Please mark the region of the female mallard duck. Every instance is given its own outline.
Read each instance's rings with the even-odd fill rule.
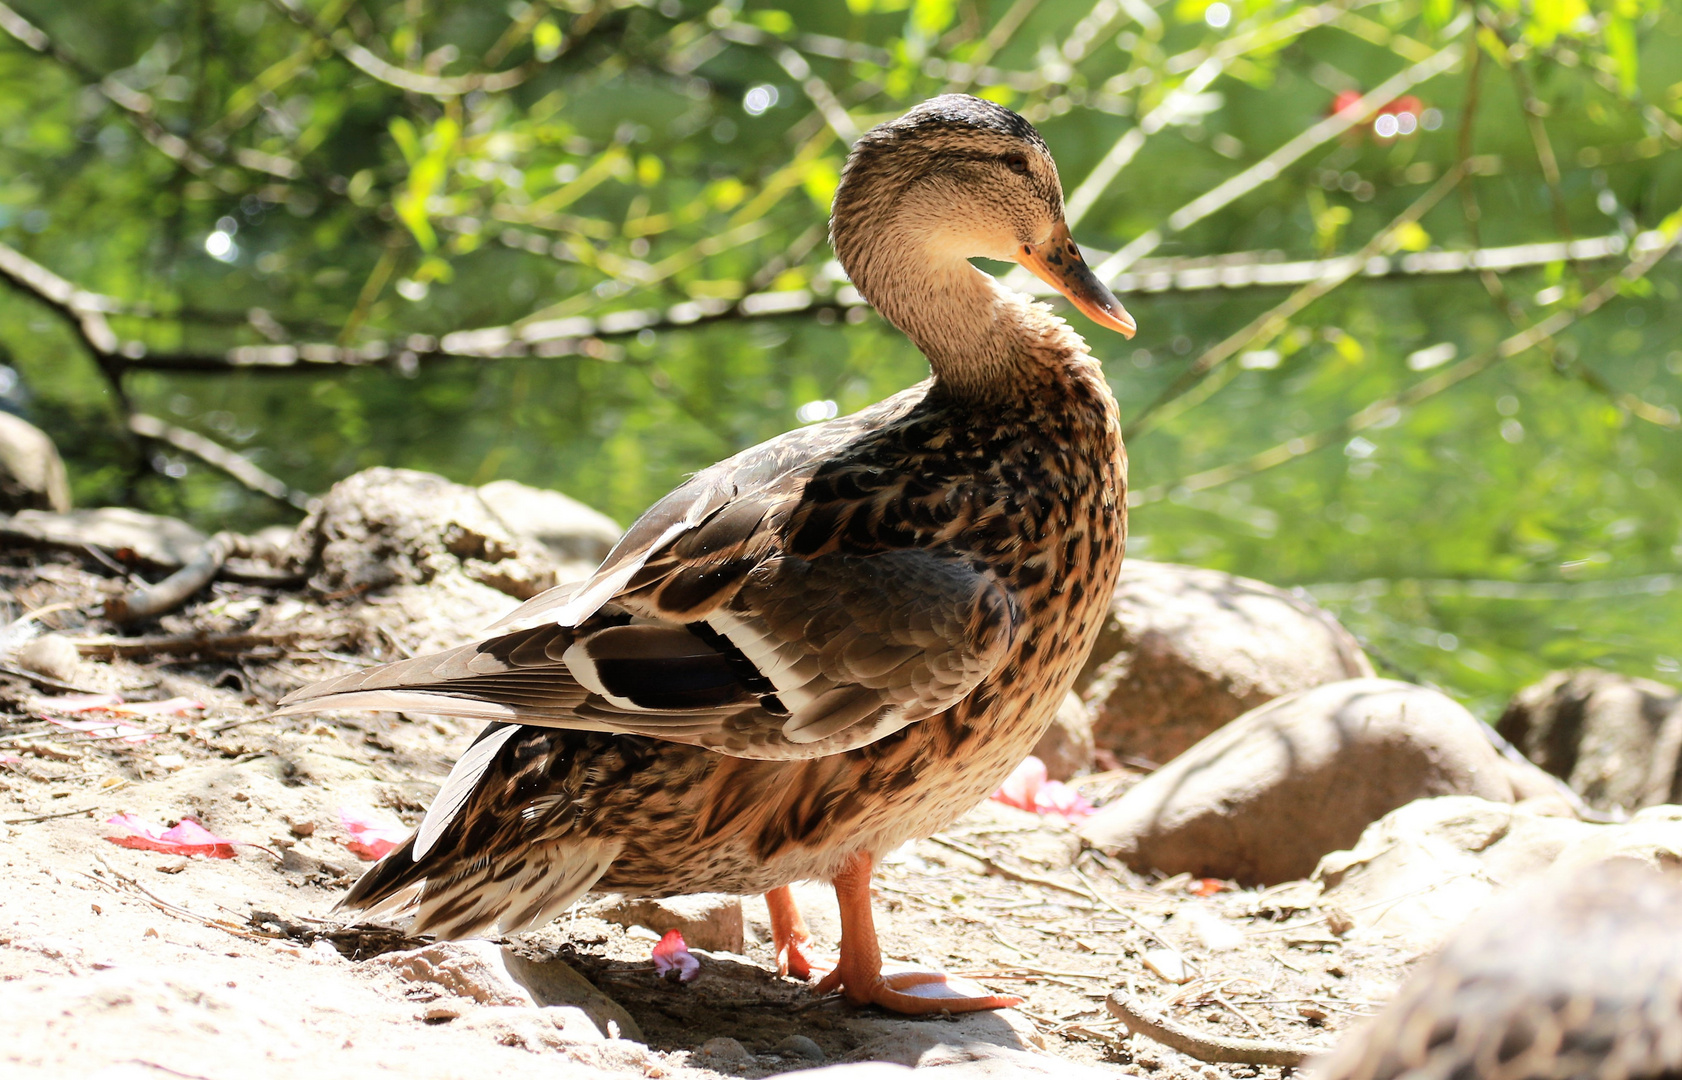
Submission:
[[[868,895],[874,859],[956,820],[996,787],[1040,737],[1095,640],[1123,557],[1126,463],[1113,398],[1081,338],[1057,317],[969,264],[970,257],[1020,261],[1099,324],[1132,336],[1135,323],[1085,264],[1064,223],[1058,171],[1041,136],[1021,116],[980,98],[949,94],[865,133],[853,148],[834,201],[831,241],[855,288],[927,355],[934,377],[857,414],[787,433],[700,472],[640,517],[590,579],[531,599],[476,644],[358,672],[292,693],[284,712],[361,707],[410,710],[492,721],[455,766],[415,834],[357,882],[344,903],[376,913],[412,913],[414,930],[452,937],[537,926],[592,889],[638,895],[766,892],[781,971],[809,977],[805,927],[786,887],[792,880],[829,879],[837,892],[843,933],[838,960],[817,988],[908,1013],[1005,1007],[1016,998],[958,994],[936,973],[882,974]]]

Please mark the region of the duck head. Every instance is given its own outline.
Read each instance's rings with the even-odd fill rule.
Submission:
[[[1056,165],[1042,137],[1024,118],[998,104],[968,95],[944,95],[923,103],[901,117],[864,133],[854,146],[835,196],[830,235],[838,258],[863,296],[921,346],[940,374],[943,356],[955,347],[998,348],[970,340],[956,327],[930,324],[975,319],[1002,288],[967,262],[976,257],[1018,262],[1060,292],[1094,323],[1133,337],[1135,321],[1087,265],[1064,222],[1062,190]]]

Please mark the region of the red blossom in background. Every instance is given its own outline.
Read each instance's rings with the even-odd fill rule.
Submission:
[[[129,813],[121,813],[107,820],[106,824],[129,830],[130,835],[105,837],[108,841],[123,847],[182,855],[198,855],[213,858],[226,859],[235,857],[234,845],[238,843],[215,835],[191,818],[184,818],[176,825],[166,830],[159,826]]]
[[[1405,95],[1381,106],[1369,121],[1350,130],[1369,132],[1381,139],[1414,136],[1425,125],[1424,116],[1426,109],[1420,99],[1412,95]],[[1336,95],[1329,111],[1330,116],[1354,109],[1363,98],[1363,94],[1355,90],[1344,90]]]
[[[380,859],[403,843],[409,835],[409,830],[400,824],[382,821],[361,812],[341,807],[338,814],[347,836],[339,842],[360,858],[370,861]]]
[[[652,957],[656,973],[684,983],[693,979],[699,974],[699,961],[688,950],[680,930],[674,929],[668,931],[653,948]]]
[[[1070,821],[1080,820],[1094,813],[1094,806],[1076,790],[1061,782],[1047,779],[1047,769],[1042,760],[1030,754],[1012,773],[991,797],[995,801],[1031,812],[1058,816]]]

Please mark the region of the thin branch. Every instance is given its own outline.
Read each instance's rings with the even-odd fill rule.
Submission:
[[[1335,603],[1387,595],[1395,591],[1414,591],[1434,599],[1470,599],[1549,603],[1626,598],[1666,596],[1682,587],[1682,574],[1660,573],[1648,575],[1577,582],[1535,582],[1492,579],[1461,579],[1379,578],[1353,582],[1318,582],[1300,586],[1318,601]]]
[[[157,417],[143,413],[131,413],[128,422],[129,429],[140,437],[161,441],[178,450],[191,455],[229,476],[250,490],[302,509],[308,509],[313,496],[292,487],[256,465],[248,458],[215,442],[202,434],[169,423]]]
[[[1212,372],[1241,351],[1275,337],[1286,329],[1290,319],[1364,270],[1368,262],[1392,243],[1399,230],[1418,221],[1459,184],[1464,168],[1463,164],[1448,172],[1430,189],[1370,239],[1358,252],[1333,264],[1324,275],[1300,288],[1285,300],[1206,352],[1133,418],[1124,430],[1124,438],[1130,438],[1141,430],[1149,419],[1204,380]]]
[[[194,174],[203,175],[211,170],[212,163],[202,150],[162,126],[153,115],[153,100],[150,95],[129,88],[113,77],[101,74],[5,4],[0,2],[0,29],[32,50],[50,57],[96,87],[105,98],[129,114],[142,136],[158,150]]]
[[[318,24],[314,17],[295,0],[271,0],[274,6],[294,22],[328,44],[344,59],[359,70],[378,81],[402,90],[438,98],[458,97],[473,92],[497,93],[509,90],[524,82],[544,66],[535,59],[505,71],[454,76],[439,76],[415,71],[387,62],[360,44],[347,31],[327,29]]]
[[[1505,360],[1540,345],[1604,305],[1626,285],[1645,276],[1682,239],[1682,224],[1673,224],[1650,246],[1640,246],[1635,258],[1618,273],[1609,277],[1571,309],[1562,311],[1401,392],[1378,399],[1330,428],[1286,441],[1239,462],[1197,473],[1180,480],[1129,494],[1130,507],[1157,502],[1177,491],[1199,492],[1267,471],[1343,440],[1425,400],[1443,392]]]
[[[155,584],[141,585],[121,595],[110,597],[104,602],[101,613],[105,618],[120,624],[148,619],[177,609],[214,579],[229,556],[250,551],[249,539],[230,532],[221,532],[209,539],[203,546],[182,568]]]
[[[1169,58],[1166,67],[1191,67],[1191,73],[1152,110],[1118,140],[1068,197],[1064,218],[1071,228],[1078,224],[1126,166],[1133,160],[1148,138],[1182,116],[1189,101],[1206,90],[1232,60],[1252,50],[1277,44],[1282,39],[1298,36],[1308,30],[1334,21],[1347,7],[1346,1],[1302,9],[1255,31],[1226,39],[1204,59],[1193,63],[1201,49]]]
[[[1367,119],[1380,108],[1413,87],[1452,68],[1462,56],[1460,44],[1450,44],[1429,58],[1402,71],[1363,96],[1357,103],[1315,123],[1258,162],[1173,212],[1161,228],[1149,230],[1101,263],[1094,272],[1107,282],[1161,245],[1167,236],[1180,232],[1282,174],[1284,169],[1320,146]]]
[[[1260,1065],[1297,1068],[1312,1056],[1324,1052],[1321,1048],[1266,1040],[1237,1038],[1204,1033],[1147,1012],[1141,1005],[1120,991],[1110,993],[1106,1000],[1107,1009],[1134,1034],[1141,1035],[1203,1062]]]

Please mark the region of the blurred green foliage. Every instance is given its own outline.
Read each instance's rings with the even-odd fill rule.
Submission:
[[[475,484],[503,476],[562,489],[627,521],[691,470],[812,416],[855,409],[921,378],[927,368],[908,342],[873,316],[823,305],[839,283],[822,231],[849,135],[944,90],[970,90],[1010,104],[1041,126],[1072,194],[1104,159],[1137,150],[1110,181],[1083,189],[1076,235],[1096,259],[1162,229],[1140,272],[1239,252],[1297,261],[1356,251],[1469,153],[1473,175],[1385,246],[1392,256],[1616,235],[1628,243],[1682,208],[1682,11],[1647,0],[1353,0],[1316,6],[1249,0],[857,0],[823,4],[602,0],[11,0],[0,42],[0,240],[80,287],[122,301],[111,321],[127,352],[97,362],[64,315],[20,287],[0,292],[0,375],[10,403],[59,439],[81,504],[126,500],[218,527],[292,520],[296,511],[249,492],[198,461],[126,435],[124,408],[148,411],[221,441],[306,492],[371,464],[409,465]],[[1585,662],[1675,681],[1682,643],[1682,270],[1673,258],[1552,339],[1322,449],[1196,492],[1177,482],[1324,429],[1577,302],[1625,262],[1532,264],[1506,273],[1355,276],[1145,420],[1131,446],[1134,488],[1162,495],[1132,511],[1134,555],[1211,565],[1311,591],[1365,638],[1381,666],[1441,684],[1486,713],[1546,669]],[[1090,330],[1127,417],[1136,417],[1210,348],[1288,295],[1277,286],[1144,291],[1125,297],[1142,330],[1133,343]],[[606,335],[568,356],[410,361],[400,343],[428,335],[804,289],[821,305],[792,315]],[[1450,47],[1459,61],[1407,90],[1405,129],[1364,118],[1182,229],[1170,215],[1326,119],[1341,92],[1365,93]],[[184,373],[156,369],[157,359],[281,341],[357,345],[398,343],[378,364]]]

